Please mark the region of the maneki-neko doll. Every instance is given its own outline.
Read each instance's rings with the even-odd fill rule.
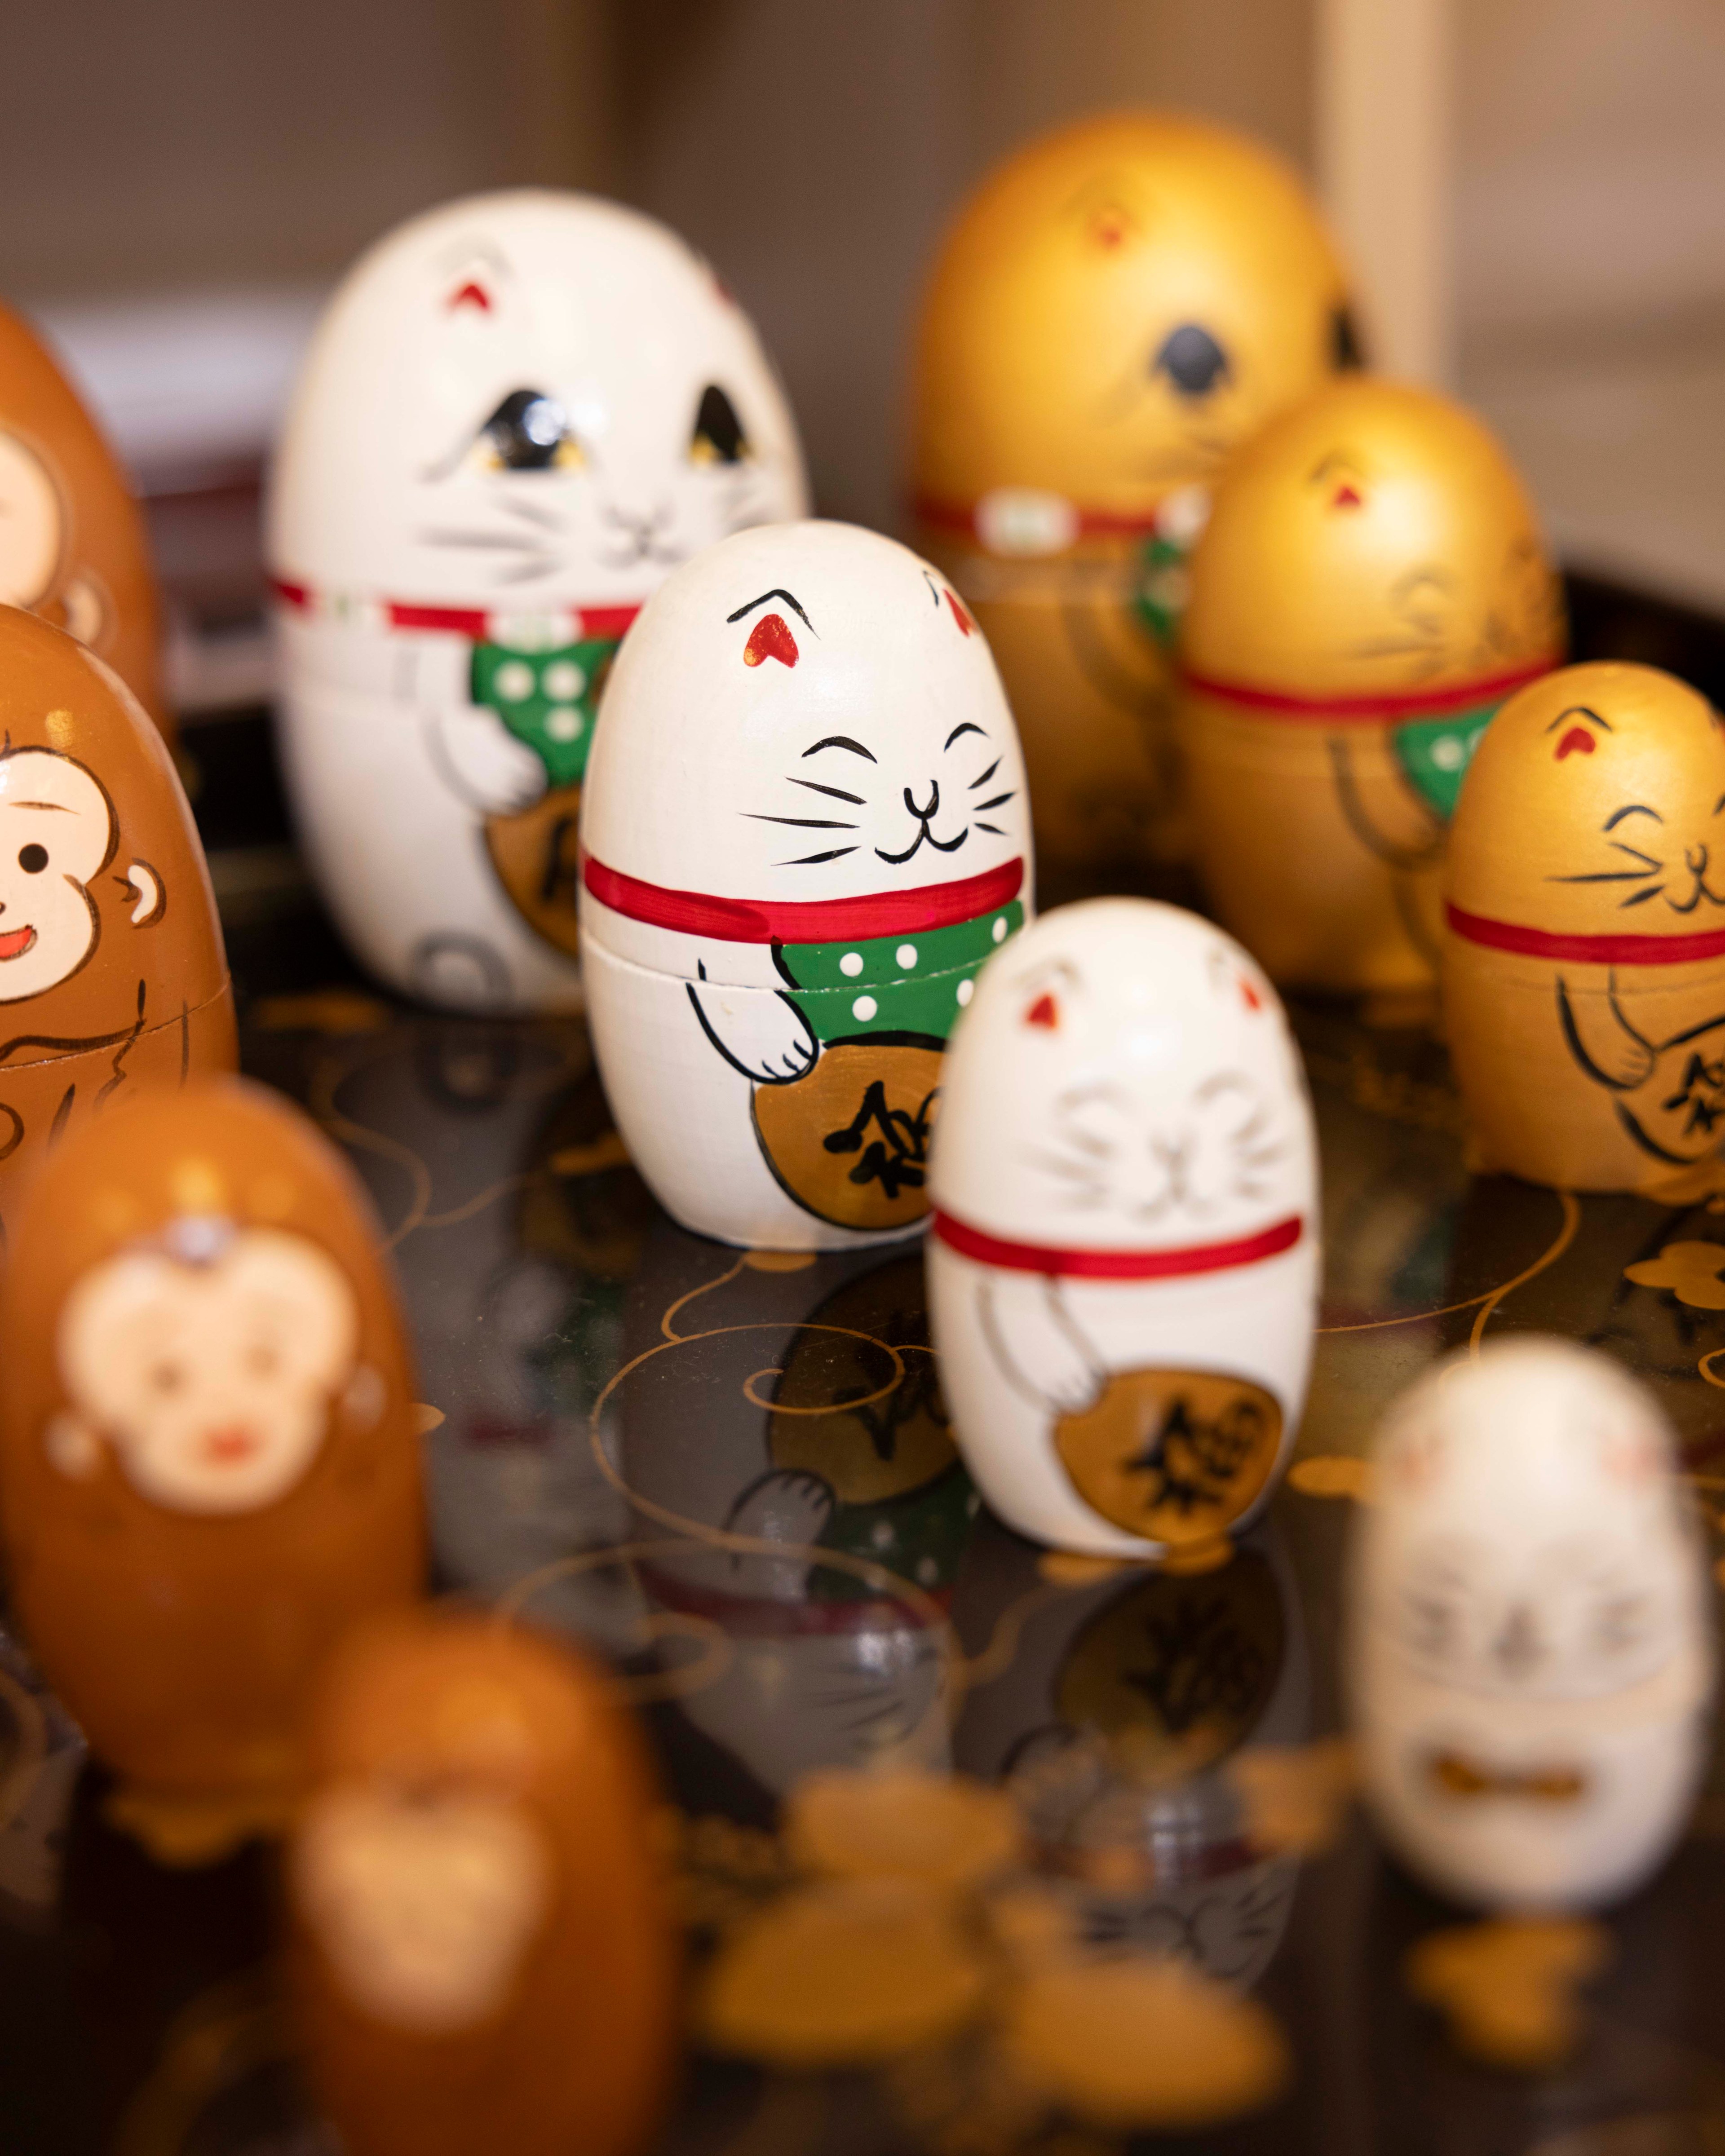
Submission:
[[[1635,664],[1598,663],[1563,669],[1515,696],[1487,729],[1457,807],[1448,878],[1442,978],[1446,1033],[1479,1166],[1572,1189],[1644,1190],[1707,1171],[1725,1137],[1725,724],[1703,696],[1664,672]]]
[[[1498,444],[1472,414],[1435,393],[1363,377],[1334,385],[1271,426],[1230,470],[1194,556],[1181,644],[1184,675],[1180,721],[1196,861],[1219,917],[1281,985],[1345,993],[1429,993],[1440,951],[1442,868],[1450,819],[1471,756],[1496,709],[1562,657],[1563,619],[1557,581],[1526,490]]]
[[[674,574],[644,612],[618,659],[583,805],[583,958],[596,1053],[631,1158],[670,1214],[695,1231],[744,1245],[836,1250],[916,1232],[927,1213],[927,1163],[947,1037],[972,996],[979,967],[1021,927],[1032,895],[1024,780],[1015,731],[987,644],[963,602],[931,567],[897,543],[849,526],[814,521],[737,535]]]
[[[1206,515],[1209,490],[1240,444],[1357,358],[1341,269],[1314,207],[1294,172],[1262,146],[1205,122],[1175,114],[1127,111],[1080,122],[1029,144],[992,172],[961,212],[934,265],[919,326],[911,386],[916,542],[952,582],[989,638],[1023,735],[1043,872],[1075,890],[1116,887],[1183,850],[1168,653],[1183,600],[1186,557]]]
[[[1240,947],[1198,916],[1148,901],[1113,898],[1055,909],[988,966],[951,1053],[944,1113],[934,1148],[929,1283],[932,1327],[960,1451],[990,1507],[1009,1527],[1043,1543],[1094,1556],[1210,1565],[1266,1504],[1296,1435],[1310,1368],[1320,1261],[1315,1133],[1296,1052],[1275,991]]]
[[[300,833],[338,925],[371,970],[398,990],[454,1010],[566,1009],[578,1005],[576,839],[580,796],[605,679],[624,631],[670,569],[731,531],[803,511],[801,457],[790,413],[748,321],[706,264],[671,232],[636,212],[581,195],[521,190],[460,200],[408,221],[363,256],[330,305],[305,364],[275,468],[269,542],[281,639],[284,758]]]

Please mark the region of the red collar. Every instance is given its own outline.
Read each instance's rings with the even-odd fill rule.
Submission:
[[[393,630],[441,631],[459,634],[476,643],[509,642],[508,625],[536,612],[531,608],[474,608],[382,599],[347,603],[316,591],[308,584],[272,577],[270,588],[282,603],[308,615],[336,616],[372,611],[381,624]],[[545,617],[566,622],[567,642],[622,637],[640,610],[640,603],[589,607],[558,606],[542,609]]]
[[[1450,904],[1445,908],[1450,931],[1463,939],[1491,948],[1547,959],[1611,965],[1656,965],[1691,963],[1725,957],[1725,927],[1660,936],[1626,933],[1594,935],[1552,932],[1481,916]]]
[[[1012,901],[1023,885],[1024,865],[1021,858],[961,881],[827,901],[736,900],[658,886],[609,868],[585,853],[581,866],[585,887],[598,902],[632,920],[686,933],[751,944],[850,942],[934,930],[968,921]]]
[[[1188,689],[1214,699],[1291,720],[1318,723],[1393,721],[1439,716],[1503,701],[1516,690],[1550,671],[1557,662],[1553,658],[1509,673],[1476,680],[1452,689],[1330,697],[1302,696],[1227,681],[1187,670],[1183,677]]]
[[[1107,536],[1145,537],[1156,532],[1159,511],[1156,507],[1139,514],[1088,509],[1076,504],[1067,504],[1074,521],[1075,537]],[[961,532],[984,545],[976,521],[980,503],[955,503],[919,494],[912,501],[912,512],[916,520],[937,530]],[[1026,489],[1026,492],[1040,493],[1045,490]]]
[[[1153,1250],[1084,1250],[1029,1244],[1000,1239],[960,1221],[949,1213],[937,1209],[932,1218],[932,1233],[962,1255],[1001,1268],[1054,1276],[1127,1281],[1183,1276],[1236,1268],[1271,1258],[1296,1245],[1305,1230],[1301,1216],[1292,1215],[1254,1235],[1223,1242]]]

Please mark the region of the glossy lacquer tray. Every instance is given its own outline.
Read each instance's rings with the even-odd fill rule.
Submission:
[[[610,1659],[648,1723],[672,1806],[666,1834],[691,1946],[682,2077],[661,2147],[691,2156],[868,2156],[889,2150],[1103,2156],[1161,2116],[1176,2143],[1220,2149],[1706,2156],[1725,2151],[1725,1807],[1712,1775],[1686,1839],[1651,1890],[1556,1947],[1560,1971],[1591,1970],[1534,2071],[1488,2062],[1421,1994],[1420,1944],[1466,1922],[1399,1873],[1349,1802],[1337,1670],[1342,1562],[1372,1430],[1388,1401],[1440,1353],[1524,1328],[1592,1342],[1645,1378],[1671,1414],[1715,1550],[1725,1484],[1725,1197],[1578,1199],[1469,1173],[1442,1046],[1419,1026],[1368,1025],[1339,1006],[1296,1005],[1322,1143],[1327,1279],[1313,1385],[1288,1485],[1231,1563],[1189,1576],[1051,1562],[980,1509],[952,1445],[927,1329],[919,1247],[807,1260],[745,1255],[684,1234],[658,1211],[623,1155],[580,1024],[456,1021],[399,1009],[352,976],[316,911],[293,896],[231,911],[246,1070],[303,1102],[352,1158],[382,1220],[417,1337],[438,1586],[578,1635]],[[9,1630],[0,1640],[0,2149],[13,2156],[331,2156],[336,2144],[306,2095],[277,1979],[275,1858],[256,1845],[207,1870],[162,1870],[105,1820],[105,1785]],[[1516,1983],[1473,1933],[1460,1942],[1473,1989],[1515,2016]],[[923,1773],[872,1810],[862,1771],[886,1763]],[[1155,1989],[1170,1954],[1209,1979],[1199,1999]],[[1127,1970],[1125,1990],[1063,1990],[1070,1970]]]

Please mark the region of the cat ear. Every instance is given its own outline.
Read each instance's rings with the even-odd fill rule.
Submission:
[[[755,668],[769,658],[793,669],[798,663],[800,655],[797,644],[783,617],[775,612],[761,617],[755,624],[743,649],[744,664]]]

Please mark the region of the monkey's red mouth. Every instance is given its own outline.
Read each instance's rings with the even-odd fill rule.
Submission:
[[[204,1438],[203,1449],[205,1458],[212,1465],[223,1466],[242,1464],[260,1449],[260,1440],[255,1433],[244,1425],[230,1425],[208,1432]]]
[[[0,963],[23,955],[38,940],[34,927],[28,925],[22,928],[0,935]]]

